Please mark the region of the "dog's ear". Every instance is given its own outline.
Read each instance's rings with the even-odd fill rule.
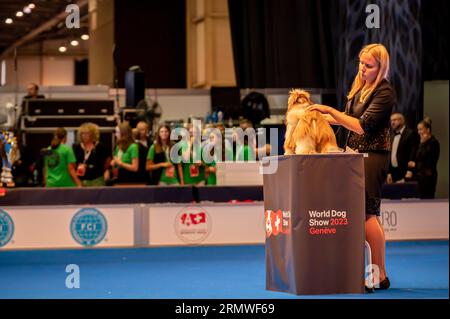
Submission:
[[[298,99],[300,103],[304,104],[305,103],[312,104],[312,103],[310,99],[310,95],[307,91],[303,90],[299,90],[299,95]]]
[[[291,109],[296,102],[297,96],[296,91],[297,90],[293,89],[289,92],[288,105],[288,111],[291,110]]]
[[[290,95],[288,101],[288,112],[294,105],[299,104],[305,104],[305,103],[309,104],[313,104],[310,99],[310,95],[307,91],[298,89],[292,89],[289,93]]]

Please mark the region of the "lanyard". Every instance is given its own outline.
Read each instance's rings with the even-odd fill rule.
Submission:
[[[92,149],[88,150],[87,151],[82,143],[81,146],[84,151],[84,159],[83,163],[85,164],[89,158],[91,154],[95,147],[95,144],[94,147]]]

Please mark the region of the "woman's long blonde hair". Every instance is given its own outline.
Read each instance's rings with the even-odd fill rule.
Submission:
[[[361,102],[365,102],[382,80],[389,78],[389,67],[390,61],[388,52],[384,45],[376,43],[374,44],[370,44],[366,46],[361,50],[359,54],[359,59],[363,53],[367,53],[373,56],[378,63],[379,69],[378,76],[370,87],[361,92],[360,99]],[[358,65],[358,71],[356,76],[353,82],[352,87],[350,91],[347,96],[347,99],[350,100],[361,90],[364,88],[365,82],[361,77]]]

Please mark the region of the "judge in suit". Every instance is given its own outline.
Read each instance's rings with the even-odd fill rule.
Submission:
[[[408,168],[408,162],[414,160],[419,142],[418,136],[416,132],[406,127],[404,114],[395,111],[390,118],[392,132],[391,133],[391,146],[390,163],[386,182],[389,184],[391,183],[402,182],[412,177],[412,172]]]

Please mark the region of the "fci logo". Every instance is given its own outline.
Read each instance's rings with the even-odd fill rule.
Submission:
[[[14,232],[14,223],[12,219],[9,214],[5,211],[1,209],[0,210],[0,247],[7,245],[10,241],[13,236]]]
[[[72,219],[70,227],[71,233],[73,238],[81,245],[90,247],[95,245],[99,243],[104,239],[107,232],[107,222],[105,216],[98,210],[94,208],[83,208],[76,213]]]

